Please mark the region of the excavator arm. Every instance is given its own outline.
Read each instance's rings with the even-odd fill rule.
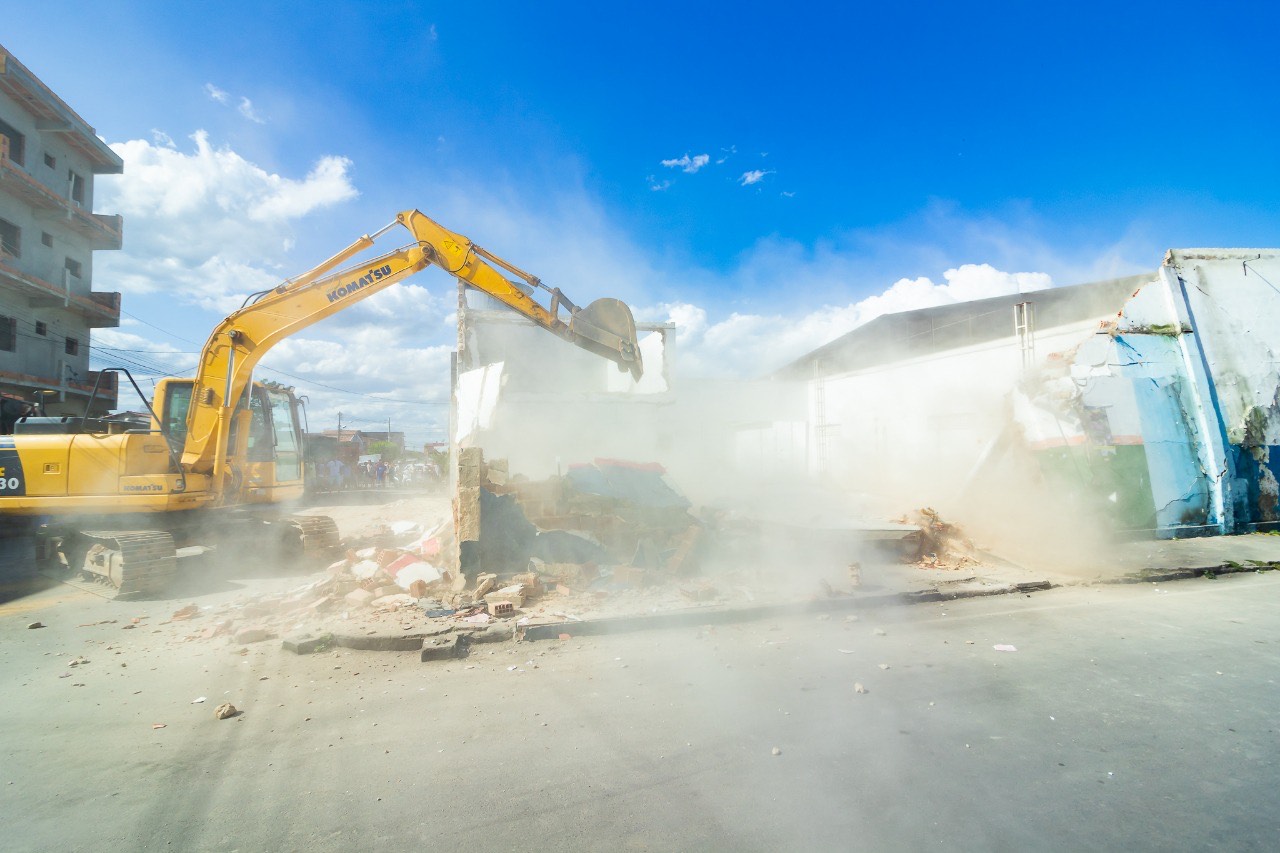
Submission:
[[[224,471],[233,415],[258,361],[275,343],[434,264],[475,288],[487,293],[552,333],[610,360],[639,379],[643,369],[631,312],[622,301],[602,298],[581,310],[558,291],[414,210],[399,213],[395,221],[372,236],[364,235],[345,249],[304,274],[254,296],[216,327],[203,348],[194,382],[181,463],[185,471],[207,474]],[[398,224],[408,228],[415,242],[355,267],[330,274],[333,269],[374,244],[374,240]],[[546,308],[531,294],[541,288],[551,296]],[[523,285],[509,280],[495,266],[520,279]],[[222,477],[214,476],[215,489],[220,491]]]

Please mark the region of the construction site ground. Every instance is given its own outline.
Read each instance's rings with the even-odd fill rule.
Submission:
[[[476,648],[466,659],[424,666],[411,654],[372,654],[339,649],[299,658],[273,643],[186,642],[189,626],[166,618],[182,600],[126,605],[58,584],[0,605],[0,673],[10,722],[0,734],[0,791],[8,850],[365,850],[369,849],[768,850],[883,849],[1034,849],[1057,837],[1088,849],[1268,848],[1279,830],[1272,802],[1276,748],[1272,720],[1257,710],[1275,706],[1276,572],[1161,584],[1103,585],[876,610],[857,617],[788,616],[739,624]],[[233,704],[236,715],[220,721],[213,708]],[[197,600],[216,603],[227,590]]]
[[[895,543],[912,529],[904,524],[862,525],[851,539],[848,531],[837,531],[859,557],[856,581],[842,558],[812,565],[800,554],[791,566],[773,559],[769,567],[715,564],[696,576],[669,579],[639,588],[623,588],[605,582],[590,589],[558,592],[549,588],[506,617],[463,617],[462,613],[444,614],[406,595],[393,595],[359,607],[329,598],[325,609],[315,607],[330,576],[323,563],[279,564],[212,555],[185,561],[178,580],[163,598],[136,602],[103,602],[89,621],[156,633],[165,643],[242,647],[297,641],[287,647],[306,653],[334,646],[362,650],[411,651],[453,643],[457,636],[476,642],[535,640],[666,627],[748,621],[792,613],[841,614],[886,605],[1037,591],[1054,587],[1127,582],[1159,582],[1178,578],[1246,571],[1265,571],[1280,564],[1280,536],[1264,534],[1158,541],[1113,542],[1104,553],[1083,557],[1077,562],[1047,560],[1045,565],[1020,563],[983,551],[950,567],[903,561]],[[451,505],[445,492],[366,491],[319,495],[305,511],[335,517],[345,541],[360,541],[387,525],[409,521],[427,529],[447,522]],[[36,575],[11,559],[0,594],[7,600],[55,583],[55,578]],[[47,593],[64,599],[72,594],[66,589]]]

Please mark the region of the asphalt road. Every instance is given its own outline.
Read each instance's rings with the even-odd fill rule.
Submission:
[[[1154,586],[1103,587],[863,611],[856,620],[802,618],[746,625],[480,647],[462,662],[423,664],[411,653],[346,652],[296,657],[269,643],[237,648],[222,641],[183,641],[181,624],[160,625],[172,607],[108,603],[60,585],[0,605],[0,682],[3,686],[0,797],[6,850],[787,850],[1274,849],[1279,832],[1280,572]],[[244,710],[239,718],[215,721],[212,707],[227,700]]]

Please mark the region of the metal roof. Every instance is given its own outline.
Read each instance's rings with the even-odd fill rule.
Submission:
[[[828,375],[844,373],[915,357],[1015,336],[1012,307],[1025,301],[1034,305],[1034,323],[1038,331],[1102,317],[1120,310],[1128,298],[1140,287],[1156,278],[1150,273],[1086,284],[1053,288],[883,315],[853,330],[778,370],[773,376],[780,379],[806,379],[817,373]]]

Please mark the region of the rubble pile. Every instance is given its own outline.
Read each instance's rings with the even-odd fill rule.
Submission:
[[[914,511],[896,520],[896,523],[918,526],[919,530],[909,534],[902,540],[904,560],[920,568],[959,569],[980,563],[976,547],[959,526],[943,521],[936,510],[926,507]]]
[[[360,539],[384,542],[386,547],[372,546],[347,551],[345,557],[329,566],[320,578],[288,591],[234,600],[208,609],[192,604],[171,613],[168,623],[192,622],[193,631],[182,638],[189,641],[224,637],[240,645],[278,638],[292,632],[314,629],[334,620],[348,620],[354,616],[380,616],[411,608],[416,612],[418,599],[429,590],[456,583],[455,576],[443,567],[453,536],[448,523],[427,531],[411,521],[381,526]]]
[[[566,474],[537,482],[508,477],[505,459],[484,463],[479,546],[482,565],[517,568],[523,562],[534,561],[536,570],[568,586],[582,586],[587,576],[606,565],[616,581],[628,586],[644,586],[650,581],[684,577],[695,572],[695,553],[703,528],[690,512],[690,502],[667,482],[662,465],[598,458],[592,463],[570,466]]]

